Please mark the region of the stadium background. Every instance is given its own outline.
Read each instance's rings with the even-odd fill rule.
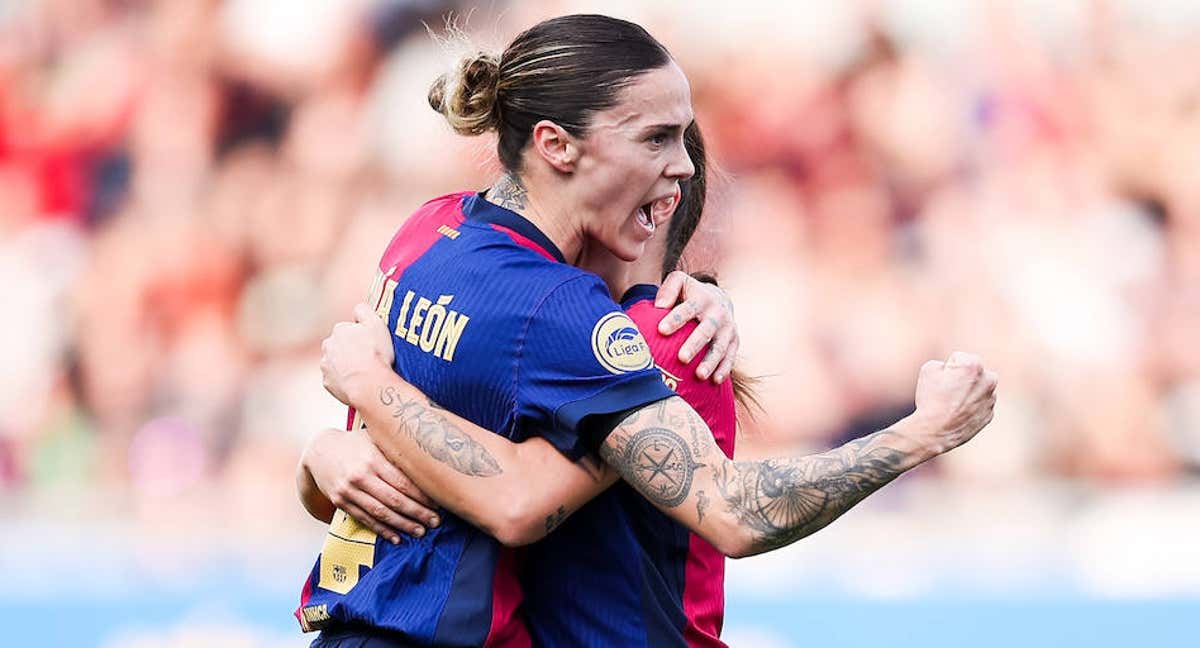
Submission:
[[[0,570],[0,644],[84,646],[304,646],[290,613],[323,531],[302,513],[293,493],[292,469],[306,435],[343,417],[319,384],[319,341],[365,292],[374,262],[401,217],[429,196],[485,183],[494,170],[488,141],[457,138],[425,104],[425,90],[459,45],[434,42],[422,27],[454,8],[476,45],[499,47],[520,28],[554,14],[594,9],[640,21],[669,46],[691,77],[698,114],[722,174],[691,268],[717,268],[737,305],[746,369],[761,376],[766,416],[746,428],[739,444],[744,457],[782,448],[821,449],[905,414],[919,363],[957,348],[978,352],[1002,377],[995,421],[974,443],[903,478],[816,536],[777,553],[730,564],[727,638],[736,646],[1103,646],[1186,644],[1200,608],[1200,134],[1200,4],[1185,0],[661,2],[456,3],[433,0],[0,0]]]

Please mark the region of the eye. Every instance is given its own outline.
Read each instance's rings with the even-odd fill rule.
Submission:
[[[661,147],[666,145],[669,140],[668,133],[660,132],[651,135],[647,139],[648,143],[655,147]]]

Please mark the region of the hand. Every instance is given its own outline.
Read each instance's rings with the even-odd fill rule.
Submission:
[[[683,299],[659,324],[659,333],[669,335],[677,331],[688,321],[696,320],[700,323],[680,348],[679,360],[686,364],[691,362],[703,348],[711,343],[708,353],[696,369],[696,376],[702,379],[712,378],[713,382],[719,384],[725,380],[732,370],[739,345],[739,338],[733,314],[733,306],[727,294],[717,286],[702,282],[681,271],[674,271],[663,281],[654,304],[661,308],[668,307]]]
[[[427,527],[436,527],[440,522],[434,503],[397,468],[389,463],[363,430],[351,432],[328,429],[314,435],[304,450],[302,460],[320,491],[338,508],[360,523],[395,544],[400,540],[398,532],[418,537],[424,536]]]
[[[340,322],[335,325],[330,335],[322,343],[321,368],[324,388],[343,404],[352,405],[350,397],[351,383],[354,379],[380,369],[390,371],[394,356],[391,335],[382,319],[368,305],[359,303],[354,310],[355,322]]]
[[[922,441],[935,452],[940,454],[966,443],[991,421],[996,400],[995,393],[997,378],[993,372],[984,370],[980,357],[967,353],[953,352],[945,363],[937,361],[926,362],[921,368],[916,389],[916,415],[931,424],[927,428],[930,436]]]

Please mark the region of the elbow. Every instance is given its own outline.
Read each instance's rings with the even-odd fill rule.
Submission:
[[[501,545],[510,548],[522,547],[534,543],[545,535],[538,533],[534,526],[523,521],[511,521],[496,527],[491,534]]]
[[[743,558],[754,555],[757,553],[751,540],[742,533],[738,533],[732,538],[724,538],[718,543],[714,543],[715,548],[728,558],[737,559]]]
[[[761,552],[759,545],[752,533],[736,520],[728,519],[711,531],[714,537],[706,538],[719,552],[729,558],[738,559],[754,555]]]
[[[510,498],[507,504],[500,509],[486,525],[488,533],[505,547],[514,548],[528,545],[539,540],[545,536],[545,522],[537,513],[529,502],[521,498]]]
[[[543,536],[528,528],[524,528],[512,527],[513,528],[498,529],[493,536],[502,546],[509,548],[516,548],[526,546],[535,542]]]

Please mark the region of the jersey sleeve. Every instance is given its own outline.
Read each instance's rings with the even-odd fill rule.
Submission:
[[[548,293],[532,314],[522,344],[517,370],[518,400],[518,436],[522,439],[534,434],[543,436],[561,452],[573,460],[597,449],[617,421],[611,415],[636,409],[672,396],[655,366],[645,339],[631,319],[613,303],[603,283],[593,275],[581,275],[561,283]]]

